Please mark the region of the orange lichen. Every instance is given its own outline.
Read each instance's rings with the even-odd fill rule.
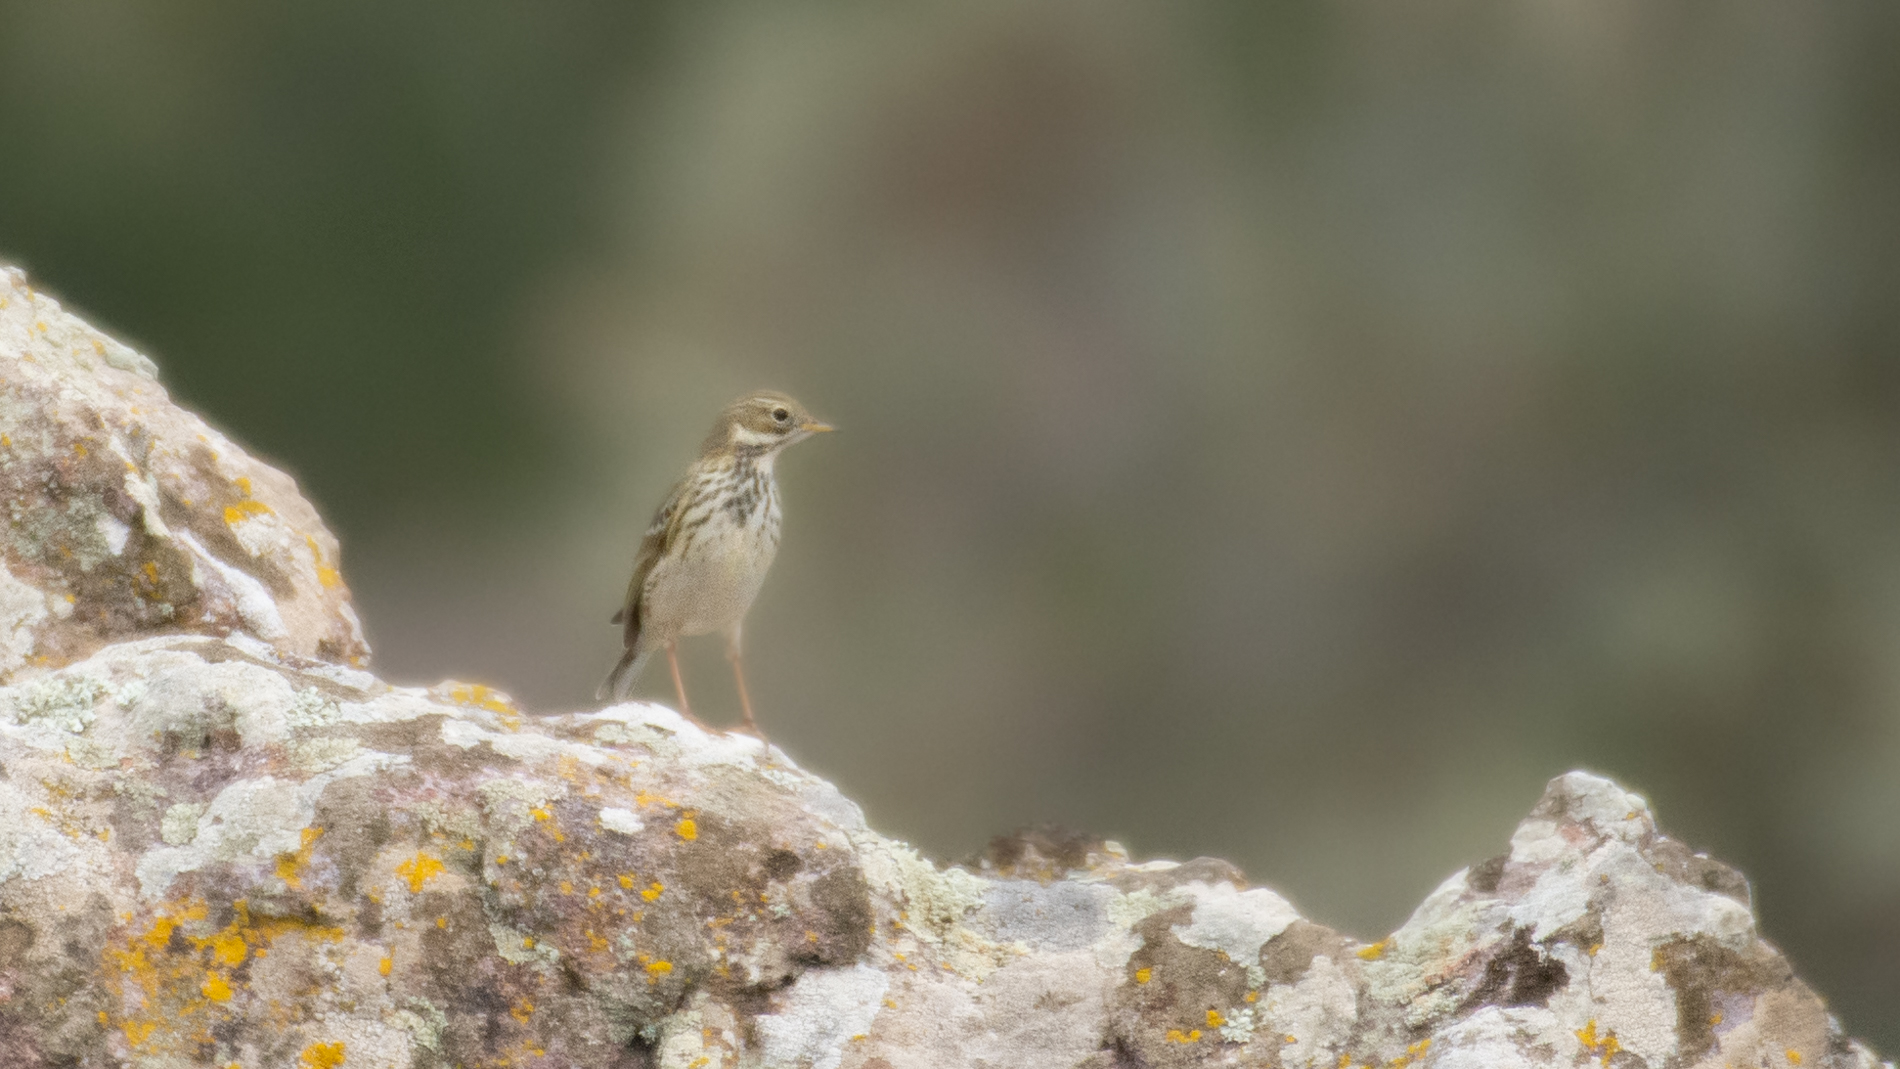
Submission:
[[[208,1029],[233,1011],[226,1006],[237,1002],[248,984],[247,960],[264,957],[273,947],[302,947],[314,942],[339,942],[344,932],[291,918],[253,918],[244,900],[231,903],[231,922],[215,928],[208,925],[209,905],[201,899],[186,899],[160,907],[141,930],[131,916],[121,915],[122,931],[109,942],[100,965],[102,986],[114,994],[117,1005],[138,1008],[115,1022],[108,1017],[107,1026],[116,1025],[132,1046],[158,1054],[190,1054],[203,1041]]]
[[[341,583],[340,572],[335,568],[326,564],[321,550],[314,536],[306,534],[307,545],[312,555],[318,580],[325,589],[334,588]]]
[[[534,1003],[524,998],[515,1003],[510,1010],[510,1015],[520,1022],[526,1023],[532,1015],[535,1009]]]
[[[412,893],[419,893],[432,878],[444,871],[444,865],[439,859],[419,851],[416,856],[396,866],[395,873],[406,880]]]
[[[344,1042],[314,1043],[305,1048],[300,1057],[302,1065],[309,1069],[336,1069],[344,1064],[346,1051]]]
[[[1610,1031],[1601,1037],[1597,1036],[1597,1022],[1592,1018],[1583,1029],[1577,1030],[1575,1034],[1584,1047],[1598,1056],[1601,1064],[1607,1067],[1614,1056],[1622,1049],[1614,1031]]]
[[[448,686],[447,693],[450,700],[462,705],[479,707],[494,712],[509,714],[519,713],[518,708],[511,697],[502,692],[481,684],[470,684],[454,683]]]
[[[393,956],[385,955],[379,960],[378,970],[380,975],[386,977],[392,974],[393,966]]]
[[[1803,1060],[1802,1055],[1797,1051],[1793,1049],[1789,1049],[1784,1052],[1787,1059],[1792,1065],[1800,1066]]]
[[[227,928],[208,940],[214,962],[221,965],[234,966],[241,964],[248,956],[248,947],[242,936]]]
[[[290,889],[301,889],[301,871],[311,858],[314,843],[324,834],[321,827],[313,826],[302,829],[300,848],[293,853],[282,854],[278,857],[275,868],[275,873]]]
[[[229,526],[234,526],[256,516],[274,514],[274,509],[262,502],[251,500],[245,500],[226,507],[223,511],[224,522]]]

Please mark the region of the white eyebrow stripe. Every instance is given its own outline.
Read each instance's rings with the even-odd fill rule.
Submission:
[[[731,424],[731,440],[737,444],[748,445],[768,445],[777,440],[777,436],[761,434],[748,428],[741,422],[735,421]]]

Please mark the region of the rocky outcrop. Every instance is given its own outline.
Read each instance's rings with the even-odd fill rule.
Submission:
[[[361,665],[369,653],[339,574],[337,542],[288,476],[252,458],[201,419],[170,403],[149,360],[80,320],[28,286],[22,271],[0,264],[0,489],[10,513],[0,557],[0,681],[25,668],[68,664],[113,641],[163,633],[250,634],[286,655]]]
[[[1743,877],[1660,834],[1644,801],[1597,776],[1560,776],[1499,856],[1450,877],[1397,933],[1367,944],[1300,916],[1283,898],[1216,860],[1135,862],[1113,843],[1043,832],[1003,839],[966,867],[941,867],[871,830],[851,801],[756,739],[708,735],[663,707],[639,703],[533,718],[483,686],[390,687],[358,667],[364,655],[327,533],[290,483],[164,400],[146,364],[31,293],[14,273],[0,308],[0,415],[13,517],[0,590],[11,608],[0,709],[0,1066],[567,1067],[907,1069],[927,1067],[1766,1066],[1874,1067],[1757,931]]]

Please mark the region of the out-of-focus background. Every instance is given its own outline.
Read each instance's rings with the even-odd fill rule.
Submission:
[[[173,393],[298,474],[345,541],[345,568],[387,676],[488,681],[544,711],[584,705],[618,649],[613,612],[639,531],[725,400],[755,385],[784,387],[843,430],[786,456],[784,551],[748,626],[753,685],[773,738],[864,803],[875,826],[951,858],[1018,824],[1050,819],[1124,840],[1137,855],[1227,856],[1319,918],[1369,937],[1388,930],[1450,871],[1498,852],[1549,776],[1582,765],[1647,792],[1668,829],[1751,874],[1767,932],[1862,1036],[1900,1049],[1900,57],[1900,6],[1574,1],[1514,5],[1016,0],[882,6],[800,0],[404,5],[66,2],[0,4],[0,254],[158,358]],[[687,664],[702,712],[729,719],[734,702],[716,637]],[[663,669],[641,689],[671,698]]]

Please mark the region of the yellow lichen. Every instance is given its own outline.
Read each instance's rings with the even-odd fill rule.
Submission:
[[[344,1064],[346,1052],[344,1042],[314,1043],[306,1047],[301,1055],[301,1063],[308,1069],[336,1069]]]
[[[664,891],[664,885],[658,881],[654,881],[645,889],[641,893],[642,898],[647,901],[655,901]]]
[[[697,837],[697,826],[694,819],[688,817],[682,819],[676,824],[675,829],[680,838],[687,841],[694,841]]]
[[[213,961],[220,965],[233,966],[241,964],[247,956],[248,948],[243,937],[227,929],[214,936],[208,941],[213,953]]]
[[[419,852],[416,856],[396,866],[395,873],[406,880],[412,893],[419,893],[429,881],[445,869],[441,861],[423,852]]]
[[[1380,959],[1389,947],[1389,940],[1382,940],[1362,948],[1355,952],[1360,959],[1368,961],[1375,961]]]
[[[323,833],[323,827],[312,826],[302,829],[300,847],[297,851],[278,856],[274,873],[291,889],[301,889],[301,871],[308,863],[312,854],[314,844]]]
[[[1152,968],[1148,967],[1144,967],[1137,970],[1134,975],[1135,982],[1138,984],[1146,984],[1152,979]]]
[[[393,969],[393,957],[389,955],[385,955],[379,960],[378,970],[380,975],[386,977],[390,975]]]
[[[1614,1056],[1622,1049],[1614,1031],[1610,1031],[1601,1037],[1597,1036],[1597,1022],[1592,1018],[1583,1029],[1577,1030],[1575,1034],[1584,1047],[1598,1056],[1601,1064],[1607,1067]]]
[[[1226,1024],[1226,1020],[1218,1010],[1214,1009],[1210,1009],[1206,1011],[1206,1023],[1211,1028],[1219,1028]]]
[[[450,699],[459,704],[478,707],[494,712],[509,714],[514,714],[520,712],[509,695],[484,685],[455,683],[450,685],[447,692]]]
[[[665,975],[673,970],[673,964],[664,960],[655,960],[648,963],[645,968],[648,973],[654,976]]]
[[[203,900],[190,899],[162,905],[142,928],[134,927],[135,918],[121,916],[122,934],[109,941],[101,966],[101,982],[119,1005],[139,1007],[116,1025],[131,1045],[157,1054],[194,1052],[218,1021],[228,1019],[225,1005],[233,1000],[243,985],[229,970],[252,956],[264,958],[273,943],[292,938],[294,945],[342,941],[343,931],[289,918],[252,918],[243,899],[232,903],[233,919],[221,928],[206,930],[209,907]]]
[[[1185,1032],[1179,1029],[1169,1029],[1164,1036],[1167,1041],[1185,1044],[1198,1042],[1202,1035],[1200,1029],[1193,1029]]]
[[[338,586],[341,581],[340,572],[335,568],[326,564],[321,550],[314,536],[306,534],[307,545],[312,555],[317,577],[321,585],[326,589]]]
[[[245,500],[226,507],[223,511],[223,518],[227,526],[234,526],[256,516],[273,514],[274,510],[261,501]]]

